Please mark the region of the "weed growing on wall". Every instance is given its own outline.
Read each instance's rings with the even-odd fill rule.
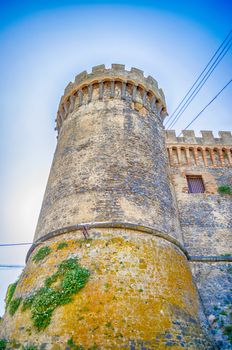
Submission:
[[[222,185],[218,187],[218,192],[221,194],[225,194],[232,195],[232,189],[230,185],[226,184],[224,185]]]
[[[0,350],[5,350],[7,345],[7,340],[5,339],[0,339]]]
[[[46,279],[43,287],[38,290],[32,295],[23,300],[22,311],[29,309],[31,310],[31,318],[35,327],[40,331],[46,328],[50,323],[53,311],[60,305],[64,305],[72,301],[72,296],[85,286],[88,280],[90,274],[87,269],[79,265],[77,258],[72,258],[65,260],[58,266],[58,270],[51,276]],[[53,287],[53,283],[58,281],[60,282],[58,286]]]
[[[74,343],[73,338],[70,338],[67,343],[67,344],[71,349],[72,350],[99,350],[98,346],[95,344],[87,349],[85,349],[82,345],[78,345]]]
[[[65,242],[60,242],[57,246],[57,250],[60,250],[68,246],[69,245]]]
[[[22,299],[23,298],[14,298],[16,299],[12,299],[9,304],[9,309],[8,307],[10,315],[13,316],[19,307],[21,303]]]
[[[6,306],[6,310],[9,305],[13,297],[15,290],[17,286],[18,281],[16,281],[16,282],[9,285],[7,291],[5,299]]]
[[[51,250],[51,248],[47,246],[43,247],[41,247],[35,254],[32,259],[33,261],[37,262],[44,259],[46,256],[50,254]]]

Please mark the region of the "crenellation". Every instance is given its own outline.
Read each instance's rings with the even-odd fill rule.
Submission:
[[[153,88],[158,89],[158,83],[153,77],[149,76],[146,78],[147,83]],[[163,92],[161,89],[162,93],[163,93]]]
[[[192,130],[184,130],[182,131],[184,142],[194,144],[198,143],[197,142],[195,134],[196,133]]]
[[[86,79],[87,75],[87,71],[84,71],[80,73],[75,77],[75,84],[77,85],[81,83],[82,81]]]
[[[134,73],[142,78],[144,78],[144,72],[142,70],[132,67],[131,69],[131,73]]]
[[[202,166],[207,168],[228,167],[232,166],[232,147],[231,132],[227,132],[219,131],[220,138],[214,138],[212,131],[201,131],[202,137],[196,137],[194,131],[190,130],[182,130],[183,137],[176,137],[176,134],[174,130],[166,130],[165,135],[167,148],[168,150],[170,164],[172,167],[193,166],[197,167]]]
[[[68,94],[73,88],[73,84],[74,83],[70,82],[69,83],[66,87],[64,91],[64,94]]]
[[[120,71],[124,71],[125,69],[125,65],[121,64],[112,64],[111,66],[112,70]]]
[[[218,133],[220,137],[214,137],[213,132],[204,130],[200,131],[203,137],[199,137],[195,136],[195,132],[192,130],[184,130],[180,133],[184,135],[182,136],[176,136],[176,132],[173,130],[166,130],[166,141],[169,145],[169,143],[190,144],[193,144],[214,146],[216,147],[220,145],[232,145],[232,136],[230,131],[219,131]]]
[[[106,69],[104,64],[100,64],[102,65],[99,65],[92,67],[92,73],[95,74],[100,72],[101,73],[105,71]]]
[[[219,131],[218,133],[220,137],[220,140],[222,140],[222,144],[231,144],[232,146],[232,136],[231,131]]]
[[[176,134],[176,131],[174,130],[165,130],[166,142],[166,143],[170,144],[168,143],[176,143],[178,142]]]
[[[215,140],[214,136],[212,131],[205,130],[201,130],[203,131],[200,131],[202,135],[202,139],[200,138],[198,138],[200,143],[205,144],[212,144],[216,143]]]
[[[104,65],[99,65],[92,68],[92,72],[88,74],[86,70],[76,76],[74,83],[69,83],[65,90],[64,96],[62,96],[60,103],[59,110],[64,108],[62,107],[70,97],[70,96],[75,95],[79,90],[83,90],[84,88],[96,83],[100,84],[99,89],[99,99],[103,99],[104,96],[103,89],[104,82],[115,82],[111,84],[111,91],[106,90],[106,97],[115,98],[114,88],[113,87],[116,82],[120,82],[122,85],[122,93],[121,98],[126,100],[126,89],[125,84],[130,84],[134,86],[132,96],[128,100],[136,101],[136,94],[137,96],[136,88],[140,87],[143,91],[144,96],[149,94],[156,98],[156,110],[150,97],[149,101],[144,97],[143,102],[142,102],[147,111],[157,113],[164,118],[167,114],[165,99],[162,89],[159,89],[157,81],[150,76],[146,78],[142,70],[132,67],[130,71],[125,70],[125,65],[119,64],[112,64],[108,70]],[[91,102],[91,96],[86,98],[87,103]],[[80,97],[80,106],[84,103]],[[58,132],[62,124],[57,126]]]

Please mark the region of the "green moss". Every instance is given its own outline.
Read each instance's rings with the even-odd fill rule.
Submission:
[[[16,281],[16,282],[9,285],[7,291],[5,299],[6,306],[6,310],[9,305],[13,297],[15,290],[17,286],[18,281]]]
[[[63,249],[63,248],[68,246],[69,245],[65,242],[60,242],[57,246],[57,250],[59,250]]]
[[[50,247],[46,246],[45,247],[41,247],[35,254],[32,259],[33,261],[37,262],[44,259],[45,257],[51,253],[52,249]]]
[[[67,345],[68,345],[70,346],[72,350],[84,350],[84,347],[81,345],[77,345],[74,343],[73,338],[70,338],[67,343]]]
[[[224,185],[222,185],[218,187],[218,192],[221,194],[225,194],[232,195],[232,189],[230,185],[226,184]]]
[[[0,350],[5,350],[7,345],[7,340],[5,339],[0,339]]]
[[[104,325],[108,328],[114,329],[114,328],[111,322],[108,322]]]
[[[227,336],[230,343],[232,344],[232,325],[227,325],[229,326],[225,326],[223,331],[224,335],[225,335]]]
[[[70,338],[67,343],[67,345],[69,345],[72,350],[85,350],[85,349],[82,345],[78,345],[74,343],[73,338]],[[87,350],[99,350],[99,348],[95,343],[94,345],[88,348]]]
[[[23,298],[14,298],[16,299],[12,299],[9,304],[9,308],[8,309],[11,316],[13,316],[19,307],[21,303],[22,299]]]
[[[35,327],[40,331],[46,328],[50,323],[53,311],[59,306],[66,304],[72,301],[72,296],[85,286],[88,280],[90,274],[88,270],[80,266],[76,258],[71,258],[64,261],[58,266],[58,270],[51,276],[46,279],[43,287],[41,288],[32,295],[26,298],[23,302],[22,312],[29,308],[31,311],[31,318]],[[60,283],[53,288],[53,283],[58,281]]]
[[[35,295],[32,295],[23,300],[22,309],[23,312],[30,308],[32,305]]]
[[[227,312],[223,310],[220,312],[220,315],[222,315],[226,316],[227,314]]]

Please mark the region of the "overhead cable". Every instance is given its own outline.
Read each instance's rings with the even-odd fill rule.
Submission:
[[[230,81],[221,89],[209,103],[195,116],[192,120],[183,130],[185,130],[200,116],[213,101],[224,91],[222,90],[225,90],[232,81],[232,79],[230,79]],[[181,131],[180,134],[179,133],[178,138],[182,133]]]
[[[24,243],[4,243],[0,244],[0,247],[15,246],[21,246],[28,245],[32,245],[33,243],[26,242]]]
[[[187,103],[186,100],[188,96],[188,100],[190,99],[193,94],[199,86],[203,81],[205,82],[208,78],[208,74],[212,73],[213,71],[221,60],[225,55],[231,46],[231,42],[232,38],[231,36],[232,30],[231,30],[226,37],[222,43],[212,57],[204,69],[198,77],[194,83],[181,101],[169,118],[165,123],[165,125],[170,124],[171,126],[171,120],[175,115],[178,110],[180,111],[177,114],[184,108],[183,103],[184,105]],[[197,85],[193,92],[192,93],[193,88]],[[221,55],[224,55],[220,58],[220,57]],[[200,91],[201,87],[201,85],[199,89]],[[189,96],[190,94],[191,92],[191,96]],[[198,86],[197,84],[199,82]]]
[[[180,118],[189,105],[198,93],[209,78],[213,72],[220,62],[224,57],[229,50],[232,45],[232,39],[229,44],[229,46],[227,45],[221,53],[216,60],[213,65],[210,69],[206,74],[203,79],[197,86],[193,91],[189,97],[175,117],[167,127],[170,128],[174,126]],[[227,48],[225,52],[222,52],[224,51],[227,46]],[[222,57],[220,57],[222,53],[223,53]]]

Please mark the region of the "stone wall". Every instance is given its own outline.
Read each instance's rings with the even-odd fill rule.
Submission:
[[[231,319],[232,315],[231,305],[232,239],[232,196],[218,193],[218,187],[222,185],[232,185],[232,137],[230,132],[219,132],[219,138],[215,138],[211,131],[202,131],[202,137],[196,137],[193,131],[183,131],[183,137],[176,137],[175,131],[166,131],[166,142],[173,182],[177,199],[180,221],[184,239],[184,244],[190,257],[192,271],[199,291],[205,315],[207,316],[210,326],[210,331],[214,338],[219,349],[231,349],[232,339]],[[186,176],[198,176],[202,177],[206,193],[189,193],[188,185]]]
[[[20,278],[13,296],[13,300],[20,300],[20,305],[13,315],[10,314],[11,306],[7,309],[0,332],[0,337],[8,339],[9,343],[9,349],[19,348],[19,345],[34,345],[38,350],[109,349],[147,350],[156,349],[163,350],[167,349],[210,350],[214,349],[200,324],[199,315],[199,304],[197,292],[185,254],[175,245],[154,235],[128,229],[105,229],[88,229],[88,239],[84,238],[82,230],[73,231],[72,233],[56,236],[42,244],[31,254],[26,267]],[[70,259],[78,258],[78,264],[89,271],[89,279],[83,288],[72,294],[70,300],[65,299],[62,306],[56,299],[56,290],[66,292],[67,286],[63,281],[74,274],[70,271],[66,274],[64,268],[57,281],[54,276],[60,265]],[[37,261],[35,258],[41,248],[49,248],[47,255]],[[36,295],[35,299],[25,307],[25,301]],[[68,289],[74,281],[69,279]],[[46,316],[51,311],[51,318]]]

